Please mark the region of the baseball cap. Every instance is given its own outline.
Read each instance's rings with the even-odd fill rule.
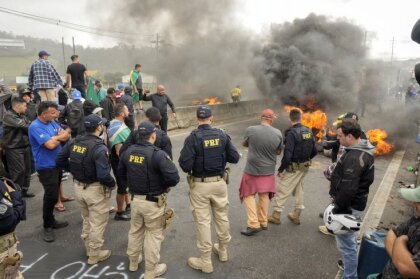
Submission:
[[[92,112],[92,114],[97,114],[97,113],[102,111],[104,109],[101,107],[95,107]]]
[[[212,111],[210,107],[208,106],[198,106],[196,114],[197,114],[197,118],[204,119],[209,117],[212,116]]]
[[[44,56],[51,56],[47,51],[43,50],[41,50],[38,54],[38,55],[40,58]]]
[[[26,89],[22,89],[20,92],[20,97],[22,97],[26,95],[29,96],[31,96],[31,90],[28,88],[24,88]]]
[[[122,83],[121,83],[119,84],[118,85],[118,89],[124,89],[125,87],[126,86]]]
[[[333,126],[337,126],[342,123],[343,119],[353,119],[357,121],[359,120],[359,118],[357,114],[353,112],[349,112],[342,114],[339,116],[337,118],[335,122],[333,122]]]
[[[99,115],[95,114],[91,114],[87,116],[86,116],[84,120],[84,126],[87,128],[95,128],[102,124],[105,125],[107,121],[105,118],[101,118]]]
[[[138,127],[138,133],[142,135],[148,135],[156,131],[156,128],[154,124],[149,121],[145,121],[141,123],[140,124]]]
[[[420,186],[419,186],[414,189],[401,189],[401,194],[403,198],[409,201],[414,202],[420,202]]]
[[[273,111],[274,110],[268,109],[266,109],[262,111],[261,116],[263,118],[272,119],[276,118],[276,116]]]
[[[72,91],[72,98],[75,100],[80,100],[81,98],[81,92],[79,90],[75,89],[73,90]]]

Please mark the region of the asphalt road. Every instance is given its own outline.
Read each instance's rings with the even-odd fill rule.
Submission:
[[[168,272],[161,278],[316,278],[334,278],[337,270],[336,263],[339,255],[335,247],[335,241],[333,237],[322,235],[317,229],[321,222],[318,214],[323,211],[329,201],[328,194],[328,184],[321,172],[330,164],[330,159],[320,154],[313,160],[313,164],[305,180],[305,210],[302,214],[301,225],[295,225],[282,215],[282,225],[270,225],[268,230],[251,237],[241,236],[240,231],[247,226],[244,206],[240,202],[238,194],[239,185],[246,160],[247,150],[240,145],[246,127],[258,123],[257,118],[244,121],[226,124],[222,127],[231,135],[233,141],[244,156],[237,165],[231,165],[231,183],[229,187],[230,215],[232,241],[229,247],[229,262],[221,263],[213,256],[214,273],[208,275],[190,269],[186,263],[188,257],[199,255],[196,247],[194,222],[189,208],[188,189],[185,175],[181,173],[181,182],[169,193],[169,206],[175,209],[177,216],[171,228],[165,232],[165,239],[161,251],[161,261],[168,264]],[[67,210],[62,213],[56,213],[56,219],[69,221],[70,226],[56,231],[57,240],[49,245],[42,241],[42,201],[43,191],[37,177],[33,177],[31,189],[38,196],[27,200],[27,212],[28,220],[20,224],[17,229],[21,249],[24,253],[23,268],[25,278],[142,278],[143,264],[137,273],[128,272],[128,260],[126,253],[129,222],[114,220],[112,213],[105,235],[105,247],[112,250],[113,256],[108,261],[92,267],[87,265],[83,245],[80,239],[81,223],[80,211],[76,202],[70,202],[65,204]],[[376,178],[370,194],[371,200],[391,159],[386,157],[376,159]],[[184,130],[170,133],[174,148],[173,153],[176,164],[184,140],[189,132]],[[64,183],[66,195],[74,194],[71,179]],[[292,207],[293,201],[290,197],[286,207],[286,214]],[[215,233],[212,240],[216,240]]]

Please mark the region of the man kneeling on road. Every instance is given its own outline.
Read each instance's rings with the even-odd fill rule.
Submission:
[[[410,278],[420,278],[420,186],[415,189],[401,189],[401,193],[403,198],[413,203],[415,210],[415,216],[411,217],[408,221],[390,230],[387,235],[385,242],[385,247],[391,259],[386,266],[384,270],[381,278],[385,279]]]

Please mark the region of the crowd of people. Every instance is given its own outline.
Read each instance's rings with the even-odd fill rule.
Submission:
[[[49,53],[42,51],[31,69],[28,88],[12,99],[10,110],[6,112],[3,120],[5,160],[9,178],[0,179],[1,200],[0,205],[0,277],[7,273],[12,278],[23,278],[19,272],[21,257],[17,249],[16,226],[26,215],[23,197],[29,198],[35,195],[29,192],[31,175],[36,172],[44,190],[42,209],[43,223],[43,239],[48,243],[56,240],[54,230],[67,227],[69,222],[56,219],[54,211],[61,199],[66,199],[60,191],[61,184],[67,173],[72,173],[75,197],[79,205],[83,221],[81,236],[90,266],[106,260],[112,255],[110,250],[102,249],[111,206],[111,191],[117,189],[115,220],[130,221],[127,249],[130,271],[135,272],[145,256],[145,279],[159,277],[167,271],[167,265],[159,261],[164,229],[170,224],[175,211],[167,206],[168,192],[180,182],[179,172],[173,161],[172,144],[167,132],[168,105],[176,118],[175,107],[162,85],[158,85],[157,93],[149,95],[141,87],[140,65],[136,64],[131,74],[131,85],[118,84],[117,89],[109,88],[105,92],[99,81],[94,86],[100,100],[99,106],[86,95],[86,69],[75,54],[67,71],[67,85],[72,87],[70,100],[60,105],[56,87],[62,85],[54,68],[47,60]],[[299,225],[304,208],[303,180],[317,152],[313,131],[301,124],[302,111],[293,108],[289,114],[290,127],[283,133],[272,126],[277,115],[270,109],[265,109],[260,116],[260,124],[247,127],[242,145],[249,150],[240,186],[240,199],[244,203],[247,215],[247,224],[241,234],[250,237],[268,229],[269,224],[280,225],[285,202],[292,194],[295,199],[294,209],[287,216],[293,224]],[[186,138],[178,160],[180,168],[188,175],[189,197],[197,232],[198,257],[189,257],[187,262],[190,267],[206,273],[213,273],[212,251],[222,263],[229,260],[228,249],[231,238],[228,214],[229,206],[228,195],[229,171],[226,163],[237,164],[241,156],[227,133],[223,130],[212,127],[213,113],[210,106],[198,106],[196,113],[198,127]],[[347,223],[340,223],[339,216],[362,223],[360,217],[366,207],[370,187],[374,179],[374,166],[373,147],[363,133],[355,113],[348,113],[338,118],[336,124],[337,138],[324,143],[324,147],[333,149],[332,164],[324,173],[330,184],[331,203],[324,214],[324,224],[319,230],[335,236],[341,259],[338,263],[343,270],[343,278],[357,278],[357,251],[356,230]],[[405,273],[417,276],[417,242],[411,238],[411,225],[419,223],[416,219],[389,232],[387,249],[392,257],[403,254],[402,263],[393,260],[384,271],[383,278]],[[143,108],[140,100],[152,102],[152,107],[145,111],[146,119],[135,128],[134,113]],[[420,201],[417,189],[405,191],[404,197],[415,203],[417,209]],[[218,242],[212,243],[211,230],[213,217]],[[277,157],[282,154],[281,164],[276,173]],[[273,204],[273,213],[268,214],[270,199]],[[37,93],[41,102],[33,102]],[[408,271],[400,269],[400,265],[406,267]]]

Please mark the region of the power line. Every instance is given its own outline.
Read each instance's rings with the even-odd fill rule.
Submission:
[[[148,41],[155,36],[153,35],[142,35],[137,33],[131,32],[124,32],[112,30],[108,30],[99,28],[82,25],[61,20],[47,17],[40,16],[19,11],[10,9],[4,7],[0,7],[0,12],[17,16],[48,24],[53,25],[60,26],[77,31],[91,34],[101,36],[114,38],[119,39],[125,38],[128,36],[136,36],[137,41],[138,40],[144,41]]]

